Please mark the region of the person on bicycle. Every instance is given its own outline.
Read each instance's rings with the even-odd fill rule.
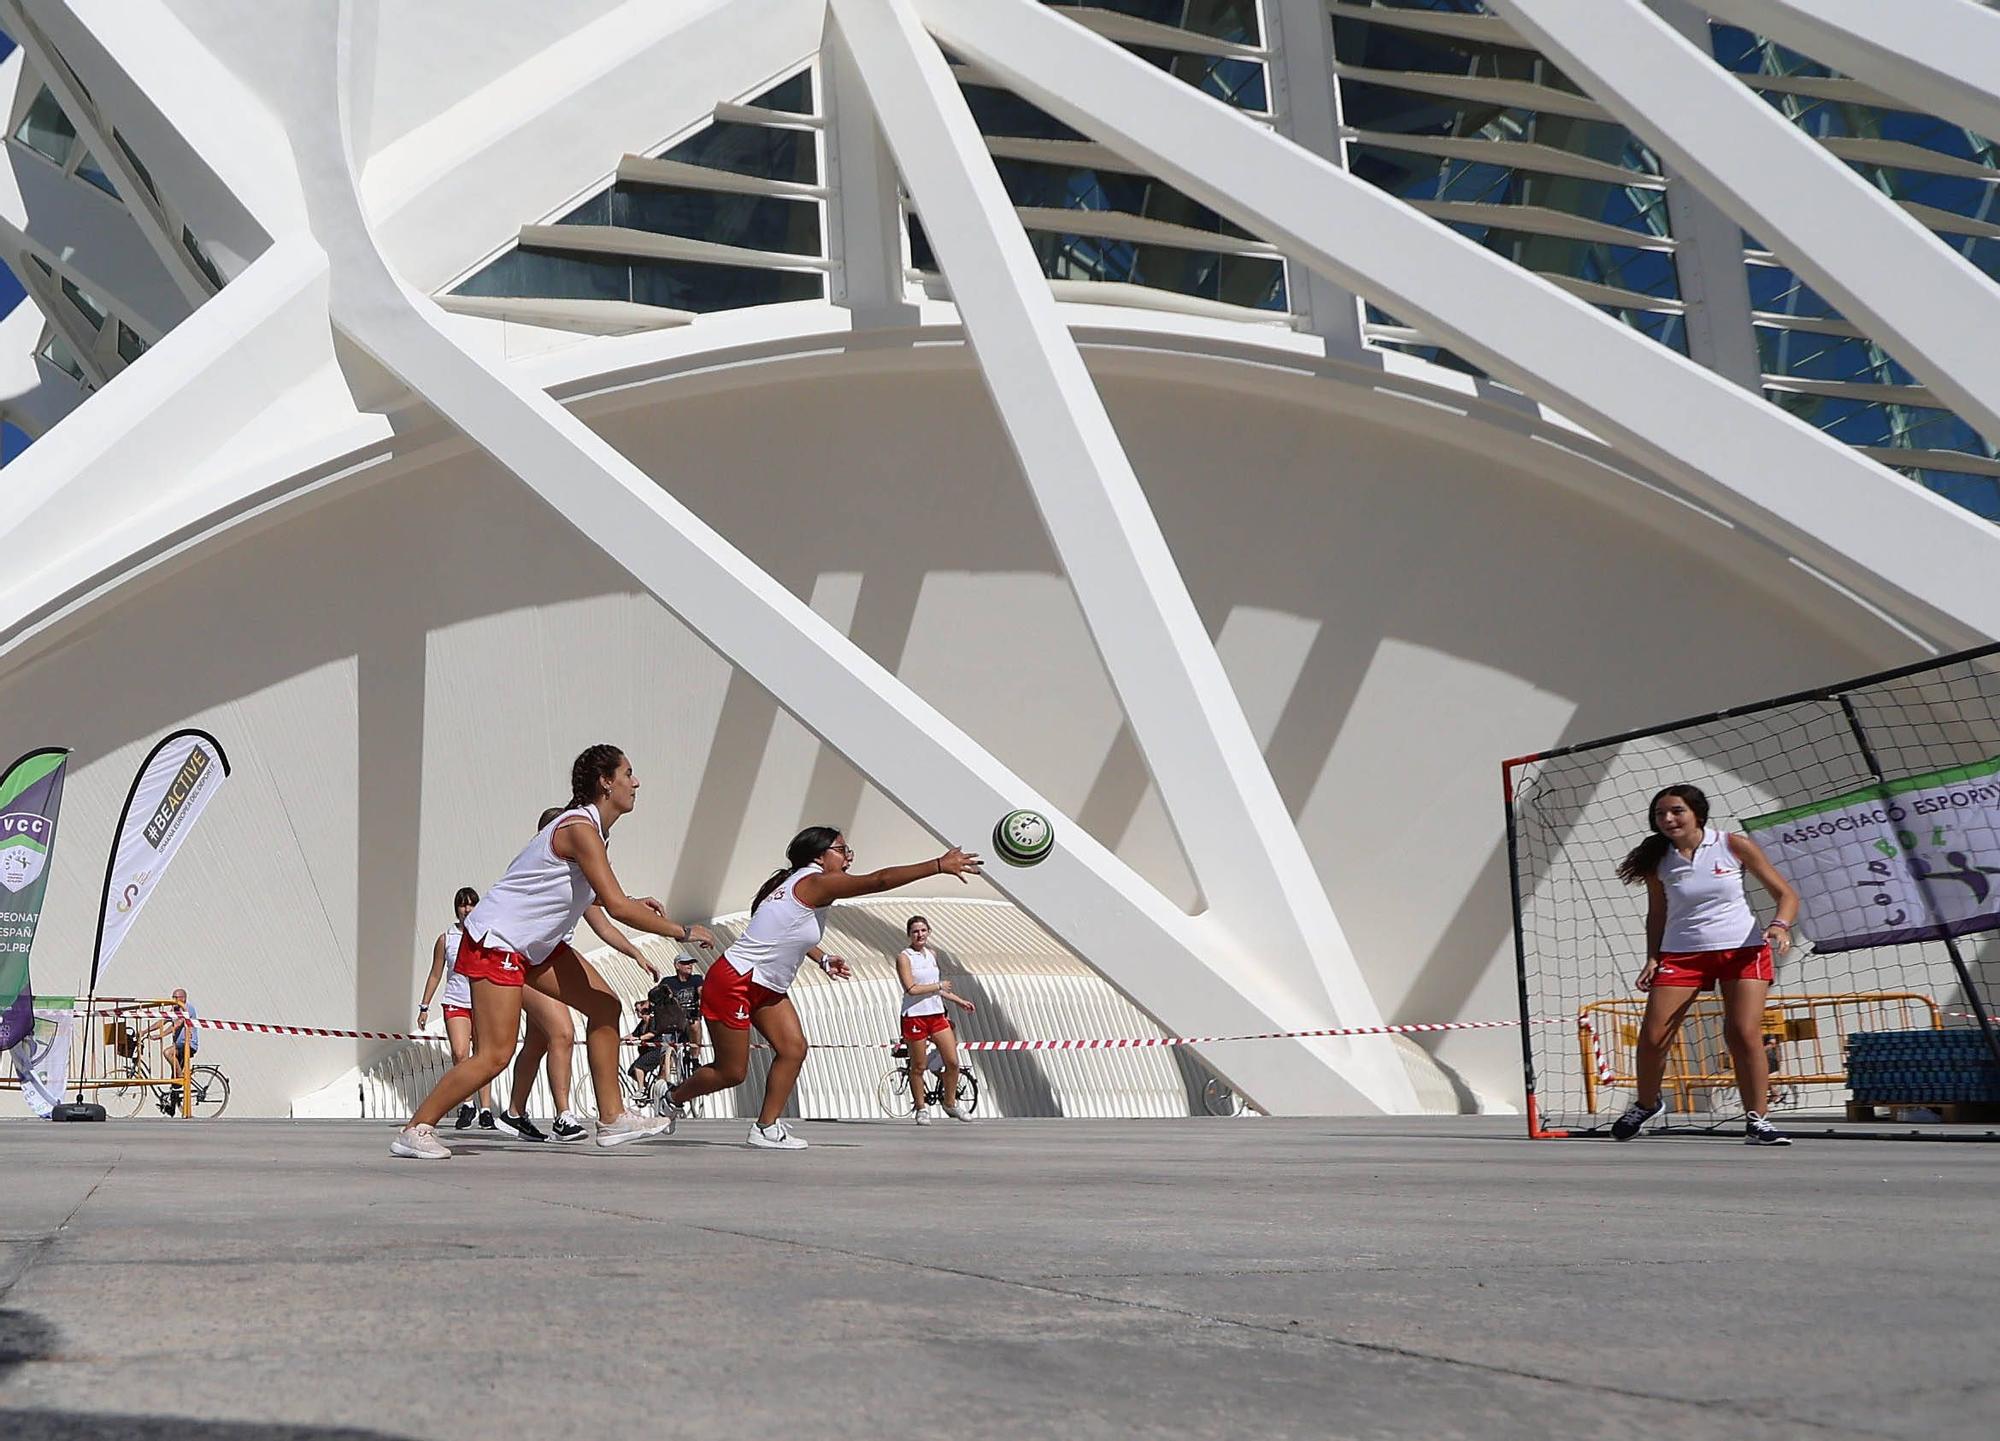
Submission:
[[[195,1023],[199,1015],[189,1002],[185,988],[176,988],[172,993],[173,1007],[170,1013],[147,1028],[141,1035],[141,1040],[167,1034],[165,1045],[166,1059],[173,1075],[179,1075],[191,1068],[200,1046],[199,1028]]]
[[[654,988],[656,1014],[665,1014],[662,1008],[669,1001],[678,1008],[684,1021],[679,1038],[681,1044],[698,1050],[702,1041],[700,1001],[704,978],[693,956],[682,954],[675,958],[673,973]]]
[[[624,1039],[638,1046],[637,1054],[626,1070],[634,1084],[643,1090],[651,1084],[650,1079],[661,1071],[668,1047],[674,1043],[684,1026],[685,1018],[676,1014],[671,1002],[659,1006],[650,994],[636,1003],[634,1033]]]
[[[936,953],[930,949],[931,926],[926,917],[915,915],[906,922],[907,947],[897,956],[897,972],[903,991],[901,1010],[901,1034],[907,1046],[913,1120],[917,1125],[930,1124],[926,1094],[927,1046],[935,1044],[945,1064],[940,1091],[944,1112],[955,1120],[970,1122],[972,1113],[959,1104],[960,1064],[955,1034],[947,1010],[947,1002],[971,1013],[975,1005],[954,994],[949,982],[940,978]]]

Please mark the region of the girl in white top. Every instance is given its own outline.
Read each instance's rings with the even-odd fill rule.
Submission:
[[[454,896],[455,923],[434,942],[432,962],[416,1018],[419,1032],[426,1026],[431,1003],[442,982],[441,1004],[452,1061],[464,1060],[472,1051],[473,1031],[469,980],[455,968],[465,918],[479,901],[478,891],[462,886]],[[490,1087],[482,1086],[476,1094],[478,1125],[484,1129],[495,1129],[490,1103]],[[455,1128],[463,1131],[474,1124],[474,1110],[471,1100],[460,1106]]]
[[[758,1029],[774,1051],[761,1108],[748,1136],[749,1145],[777,1149],[804,1149],[806,1143],[780,1121],[809,1048],[788,991],[802,963],[810,957],[829,975],[845,980],[852,973],[845,962],[820,950],[826,911],[834,901],[896,889],[942,873],[963,878],[981,873],[981,859],[956,847],[932,860],[857,875],[850,871],[854,853],[835,827],[811,827],[797,834],[787,848],[786,861],[759,889],[743,934],[708,972],[702,991],[702,1017],[708,1022],[715,1058],[667,1096],[670,1115],[692,1099],[740,1084],[747,1073],[751,1027]]]
[[[616,746],[598,745],[581,753],[571,768],[572,805],[534,837],[466,919],[457,967],[471,982],[475,1049],[448,1071],[390,1147],[393,1155],[433,1160],[450,1156],[434,1131],[439,1119],[504,1070],[518,1040],[524,986],[532,988],[583,1014],[598,1111],[597,1144],[606,1148],[672,1129],[672,1117],[659,1122],[625,1112],[619,1075],[619,997],[567,941],[593,900],[626,927],[711,947],[714,937],[702,926],[683,926],[667,919],[657,900],[628,898],[609,865],[605,842],[610,828],[635,806],[638,783],[627,758]]]
[[[1773,955],[1787,952],[1799,905],[1797,895],[1750,837],[1708,828],[1708,798],[1694,785],[1676,784],[1658,791],[1648,806],[1652,832],[1628,854],[1616,872],[1622,881],[1647,887],[1647,960],[1635,984],[1649,995],[1639,1038],[1635,1101],[1612,1126],[1614,1139],[1629,1140],[1666,1108],[1661,1094],[1667,1054],[1689,1009],[1703,990],[1718,986],[1724,1005],[1724,1033],[1746,1112],[1746,1144],[1785,1145],[1790,1142],[1766,1120],[1770,1074],[1762,1027],[1765,1004],[1774,975]],[[1760,928],[1743,892],[1745,872],[1756,879],[1776,904],[1776,919]]]
[[[957,1104],[960,1064],[956,1037],[946,1009],[947,1001],[970,1014],[975,1005],[957,995],[940,975],[936,953],[929,948],[931,928],[927,918],[918,914],[905,922],[908,947],[897,955],[898,977],[902,987],[901,1033],[906,1046],[914,1122],[929,1124],[926,1088],[929,1046],[935,1044],[943,1060],[942,1094],[944,1113],[956,1120],[969,1123],[972,1114]]]

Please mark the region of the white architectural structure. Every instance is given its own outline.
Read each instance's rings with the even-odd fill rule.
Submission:
[[[31,298],[0,325],[0,416],[39,438],[0,479],[0,746],[77,748],[36,973],[45,992],[79,983],[119,793],[152,738],[191,722],[223,737],[237,774],[121,956],[114,990],[190,989],[208,1013],[326,1026],[401,1027],[454,888],[492,878],[588,742],[627,746],[645,790],[617,837],[621,871],[683,915],[736,912],[801,823],[846,825],[867,866],[984,838],[1017,805],[1055,816],[1059,847],[1043,867],[990,872],[992,886],[1170,1032],[1235,1034],[1513,1013],[1497,759],[1578,736],[1753,698],[1999,634],[2000,515],[1997,164],[1971,123],[2000,107],[2000,80],[1964,57],[2000,43],[2000,15],[1971,0],[1903,0],[1893,26],[1864,6],[1715,0],[1714,13],[1856,68],[1847,77],[1676,0],[1099,0],[427,0],[0,0],[8,108],[0,247]],[[1510,1103],[1520,1052],[1505,1033],[1469,1032],[1417,1050],[1376,1040],[1258,1042],[1206,1057],[1269,1111],[1322,1112]],[[367,1045],[230,1046],[241,1105],[270,1113],[369,1062]]]

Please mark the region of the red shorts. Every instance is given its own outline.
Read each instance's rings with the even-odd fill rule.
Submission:
[[[739,972],[723,956],[709,968],[701,992],[700,1008],[703,1019],[730,1029],[749,1030],[753,1013],[787,998],[785,993],[771,990],[753,981],[748,974]]]
[[[1774,979],[1772,955],[1768,944],[1734,949],[1684,953],[1661,953],[1653,980],[1653,986],[1706,990],[1720,982],[1747,979],[1769,981]]]
[[[904,1014],[901,1018],[901,1034],[906,1041],[925,1040],[938,1032],[951,1029],[951,1021],[948,1014],[940,1012],[932,1014]]]
[[[471,1009],[447,1004],[442,1007],[443,1017],[448,1020],[456,1018],[471,1019],[473,1014]]]
[[[542,963],[532,963],[521,953],[494,946],[490,947],[468,935],[462,937],[455,966],[456,970],[471,980],[486,980],[502,986],[519,987],[523,985],[528,970],[547,964],[568,948],[566,943],[559,945]]]

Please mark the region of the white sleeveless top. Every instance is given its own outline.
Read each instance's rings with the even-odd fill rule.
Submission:
[[[444,937],[445,971],[440,996],[442,1005],[471,1009],[469,980],[456,970],[456,962],[463,933],[463,925],[455,921]]]
[[[569,938],[596,895],[578,865],[555,855],[551,845],[556,830],[581,819],[597,827],[601,839],[606,833],[596,805],[566,810],[536,834],[464,920],[464,932],[484,945],[521,953],[530,965],[541,964]]]
[[[921,950],[911,948],[903,951],[900,957],[908,960],[913,981],[919,985],[936,984],[940,978],[935,952],[927,948]],[[936,1015],[945,1012],[945,1003],[941,995],[936,993],[914,996],[907,993],[903,994],[901,1012],[905,1015]]]
[[[724,958],[734,969],[770,991],[787,992],[808,952],[823,937],[827,907],[808,908],[793,898],[793,886],[803,876],[820,873],[822,868],[816,863],[792,872],[754,911],[742,935],[728,947]]]
[[[1667,913],[1660,949],[1672,953],[1731,950],[1762,945],[1761,929],[1744,895],[1742,866],[1730,850],[1726,833],[1709,827],[1692,856],[1685,858],[1671,845],[1656,871],[1665,892]]]

